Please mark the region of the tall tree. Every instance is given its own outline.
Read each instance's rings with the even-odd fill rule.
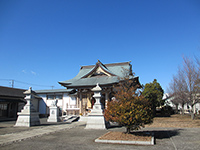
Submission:
[[[169,85],[168,90],[170,97],[173,97],[172,103],[174,103],[177,107],[180,103],[181,104],[182,110],[182,115],[184,115],[184,106],[187,102],[188,104],[188,100],[186,92],[187,89],[185,78],[182,70],[179,68],[177,75],[173,76],[173,78]]]
[[[191,107],[192,108],[191,111],[191,118],[194,119],[194,115],[195,111],[194,105],[199,102],[199,98],[198,96],[200,92],[199,79],[199,72],[196,65],[195,65],[194,61],[186,57],[184,57],[183,60],[184,64],[183,62],[183,70],[185,78],[186,86],[186,91],[187,97],[189,102],[188,103]]]
[[[164,92],[161,86],[157,81],[155,78],[154,81],[150,83],[145,84],[144,89],[142,93],[143,96],[151,101],[153,111],[154,117],[156,113],[156,107],[158,107],[164,104],[163,100],[162,99]]]
[[[151,106],[151,102],[146,99],[140,93],[137,89],[138,88],[134,81],[127,78],[122,82],[121,81],[117,87],[115,87],[115,91],[116,91],[114,95],[116,100],[111,101],[107,103],[107,108],[104,113],[105,118],[107,121],[116,122],[120,124],[121,125],[126,127],[126,133],[130,133],[131,130],[135,130],[139,129],[144,126],[144,125],[152,122],[153,120]]]
[[[182,112],[184,107],[184,102],[186,105],[186,103],[191,106],[191,118],[194,119],[195,108],[194,105],[199,102],[200,86],[200,75],[198,66],[197,66],[193,60],[187,57],[183,57],[183,64],[182,68],[179,68],[178,73],[173,79],[170,86],[171,91],[171,95],[173,95],[175,99],[174,101],[177,102],[181,103],[182,107]],[[172,87],[172,84],[176,85],[174,86],[176,87]],[[183,111],[182,113],[184,113]]]

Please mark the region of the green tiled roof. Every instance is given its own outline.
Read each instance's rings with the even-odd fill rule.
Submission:
[[[58,82],[62,85],[68,88],[85,87],[94,87],[98,82],[100,86],[105,85],[111,85],[119,82],[119,79],[124,77],[126,71],[130,71],[128,72],[132,73],[132,65],[128,62],[118,63],[106,64],[104,65],[99,61],[95,64],[97,65],[86,66],[82,66],[80,69],[79,73],[72,79],[64,81]],[[87,75],[93,72],[99,65],[103,70],[109,74],[111,75],[109,76],[95,76],[87,77]],[[130,76],[130,78],[137,78],[138,80],[138,77],[136,77]]]

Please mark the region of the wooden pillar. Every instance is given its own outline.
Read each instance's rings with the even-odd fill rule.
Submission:
[[[83,113],[83,111],[82,108],[83,110],[82,105],[82,93],[80,89],[79,96],[79,103],[80,113]]]
[[[109,95],[108,91],[106,91],[105,96],[105,109],[107,109],[107,104],[109,100]]]
[[[63,121],[64,109],[64,99],[62,97],[62,121]],[[64,98],[64,93],[63,96]]]
[[[78,102],[79,100],[78,95],[77,93],[76,102],[76,108],[79,108]]]

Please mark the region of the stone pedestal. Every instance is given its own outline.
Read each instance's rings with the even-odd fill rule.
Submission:
[[[97,86],[91,90],[95,92],[94,93],[93,97],[94,97],[96,101],[93,107],[93,109],[89,115],[88,116],[87,124],[85,129],[106,129],[105,126],[105,120],[103,114],[103,107],[100,102],[101,96],[101,89],[97,83]]]
[[[35,100],[34,94],[35,96],[34,90],[33,92],[30,86],[29,90],[24,92],[25,96],[26,94],[25,100],[26,98],[27,103],[24,107],[21,112],[18,112],[18,116],[15,126],[23,126],[28,127],[36,125],[40,125],[39,114],[39,112],[36,112],[31,102],[34,98]]]
[[[50,107],[50,116],[48,118],[47,122],[60,122],[61,121],[59,117],[59,108],[57,106],[57,100],[56,100],[54,101],[53,101],[51,106]]]

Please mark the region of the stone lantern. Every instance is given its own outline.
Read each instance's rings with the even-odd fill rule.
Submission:
[[[24,94],[26,95],[25,98],[25,99],[27,102],[23,109],[22,108],[21,112],[18,112],[18,116],[15,126],[23,126],[28,127],[36,125],[40,125],[39,114],[39,112],[36,112],[33,105],[32,105],[31,101],[33,100],[37,100],[34,90],[33,92],[31,87],[30,86],[29,90],[25,91]]]
[[[97,84],[95,88],[91,89],[94,93],[93,97],[94,97],[96,101],[93,107],[93,109],[89,115],[88,116],[87,124],[85,129],[105,129],[105,120],[103,114],[103,107],[101,103],[100,104],[101,94],[101,90],[102,90],[98,83]]]

